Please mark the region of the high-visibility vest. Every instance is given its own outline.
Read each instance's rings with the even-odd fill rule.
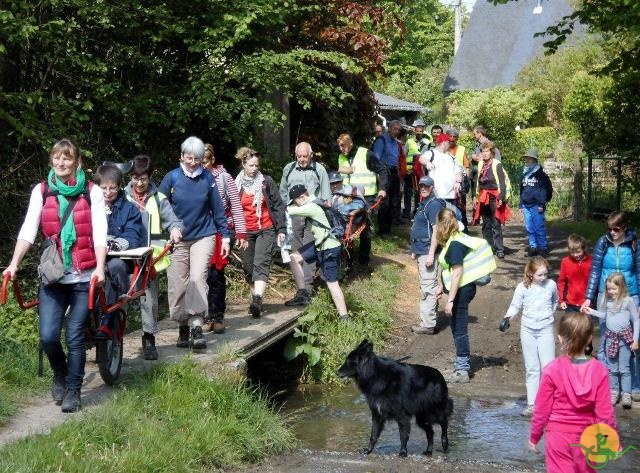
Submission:
[[[452,272],[450,267],[445,258],[451,242],[456,241],[466,246],[471,249],[464,258],[462,266],[463,270],[459,286],[460,287],[478,280],[494,271],[497,267],[493,253],[490,246],[487,241],[481,238],[473,237],[457,231],[446,243],[439,256],[438,261],[442,269],[442,277],[444,285],[449,291],[451,287],[451,278]]]
[[[368,169],[366,160],[368,149],[360,146],[357,150],[352,164],[350,164],[347,156],[343,154],[339,155],[338,163],[339,167],[353,167],[353,174],[342,174],[344,184],[348,184],[360,187],[365,197],[371,196],[377,194],[377,185],[376,174]]]
[[[500,196],[502,201],[508,201],[512,193],[512,187],[511,182],[509,176],[507,172],[503,166],[503,171],[505,180],[505,184],[506,196]],[[495,181],[498,185],[498,190],[500,189],[498,173],[497,172],[497,166],[500,161],[493,158],[492,163],[492,168],[491,168]],[[481,189],[480,191],[479,181],[483,165],[484,165],[482,160],[478,165],[478,172],[476,178],[476,195],[479,196]]]
[[[149,197],[145,203],[145,210],[148,215],[148,225],[151,241],[147,243],[153,248],[153,258],[157,257],[162,251],[167,241],[168,235],[162,229],[160,222],[160,201],[165,200],[166,196],[158,191],[153,196]],[[165,270],[170,264],[170,258],[166,254],[162,259],[158,261],[154,267],[157,272]],[[135,199],[131,195],[127,194],[127,199],[132,202],[136,203]]]
[[[465,147],[461,145],[457,145],[455,156],[454,155],[456,163],[461,167],[464,168],[464,156],[466,151]]]

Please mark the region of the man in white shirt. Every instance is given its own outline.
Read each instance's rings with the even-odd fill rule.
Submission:
[[[460,190],[460,185],[463,175],[463,170],[455,161],[454,157],[448,153],[452,137],[445,133],[435,136],[436,147],[421,154],[419,160],[421,164],[426,167],[429,176],[433,178],[435,184],[434,188],[436,196],[450,202],[454,202]]]

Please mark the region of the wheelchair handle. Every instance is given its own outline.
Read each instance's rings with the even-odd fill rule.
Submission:
[[[17,279],[12,281],[11,280],[12,275],[8,273],[3,276],[2,288],[0,294],[0,305],[4,305],[7,300],[7,293],[9,280],[12,282],[14,295],[19,306],[24,310],[32,308],[39,304],[39,300],[35,299],[25,304],[22,294],[19,283]]]
[[[88,304],[87,302],[88,308],[89,310],[93,310],[95,307],[95,292],[97,285],[97,276],[93,276],[90,281],[88,299]]]
[[[174,246],[175,246],[175,242],[173,240],[169,240],[165,246],[160,254],[156,257],[152,259],[151,266],[152,267],[165,256],[167,255],[167,253],[173,252]]]

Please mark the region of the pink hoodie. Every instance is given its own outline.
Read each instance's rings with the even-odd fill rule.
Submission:
[[[587,427],[595,423],[605,423],[618,431],[614,410],[611,404],[611,399],[608,372],[605,366],[595,358],[583,363],[573,363],[569,357],[565,355],[556,359],[544,368],[540,385],[536,398],[533,417],[531,423],[531,429],[530,440],[536,445],[540,439],[546,424],[547,430],[571,433],[580,433]]]

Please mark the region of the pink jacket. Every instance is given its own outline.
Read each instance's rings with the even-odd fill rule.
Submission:
[[[540,385],[536,398],[533,417],[531,423],[530,441],[536,445],[541,437],[545,427],[549,430],[572,433],[580,433],[588,426],[595,423],[604,423],[618,431],[614,410],[611,404],[611,399],[608,372],[605,366],[595,358],[583,363],[573,363],[568,356],[564,355],[550,363],[544,368]]]

